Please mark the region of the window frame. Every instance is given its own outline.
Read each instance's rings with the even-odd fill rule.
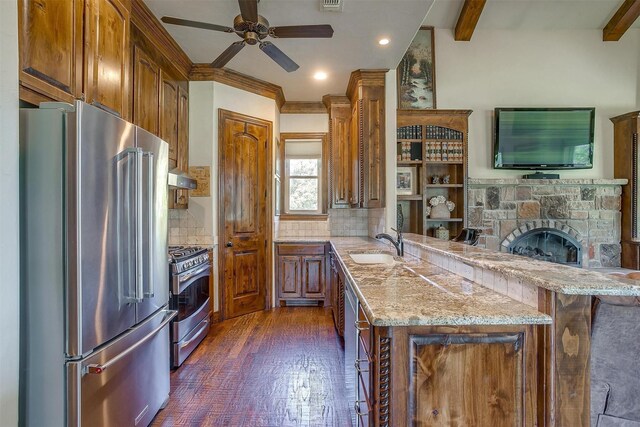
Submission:
[[[280,168],[282,175],[281,179],[276,179],[276,184],[281,186],[279,205],[282,207],[279,217],[280,220],[326,220],[328,217],[327,213],[328,205],[328,150],[327,141],[328,137],[327,133],[281,133],[280,138],[279,156]],[[318,193],[319,198],[317,211],[289,211],[289,180],[298,176],[290,177],[285,148],[288,140],[292,142],[303,142],[306,140],[310,142],[321,142],[321,155],[297,156],[291,156],[288,158],[302,158],[307,159],[320,158],[319,173],[317,176],[319,190]],[[311,178],[308,176],[302,176],[299,178]]]

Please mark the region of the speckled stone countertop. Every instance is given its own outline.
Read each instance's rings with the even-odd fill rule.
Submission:
[[[348,254],[355,253],[387,253],[394,255],[389,246],[373,239],[361,237],[330,237],[330,241],[336,254],[356,292],[371,323],[376,326],[443,325],[495,325],[518,324],[551,324],[551,317],[530,307],[445,270],[409,255],[402,258],[395,257],[393,265],[378,264],[370,265],[356,264]]]
[[[536,260],[503,252],[498,252],[486,249],[414,234],[408,234],[404,236],[406,242],[413,243],[429,251],[457,259],[468,265],[495,271],[511,277],[524,280],[536,286],[560,293],[578,295],[601,295],[640,296],[640,281],[616,277],[591,270]]]

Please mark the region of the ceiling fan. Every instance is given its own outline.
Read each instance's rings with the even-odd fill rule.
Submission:
[[[253,45],[258,44],[261,50],[288,72],[296,71],[300,67],[282,51],[269,41],[262,41],[268,36],[275,38],[331,38],[333,34],[333,28],[329,25],[307,25],[270,27],[268,21],[263,16],[258,15],[257,4],[260,0],[238,0],[241,14],[235,17],[233,27],[228,27],[219,25],[164,16],[161,19],[164,23],[236,34],[244,40],[233,43],[210,64],[214,68],[223,68],[246,44]]]

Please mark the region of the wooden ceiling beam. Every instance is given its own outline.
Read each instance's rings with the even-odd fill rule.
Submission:
[[[603,30],[603,41],[618,41],[636,20],[640,15],[640,0],[625,0],[607,24]]]
[[[465,0],[464,4],[460,13],[455,29],[455,41],[470,41],[476,27],[477,23],[487,0]]]

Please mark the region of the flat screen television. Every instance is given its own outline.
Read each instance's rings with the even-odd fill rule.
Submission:
[[[496,108],[494,130],[494,169],[587,169],[593,167],[594,126],[595,108]]]

